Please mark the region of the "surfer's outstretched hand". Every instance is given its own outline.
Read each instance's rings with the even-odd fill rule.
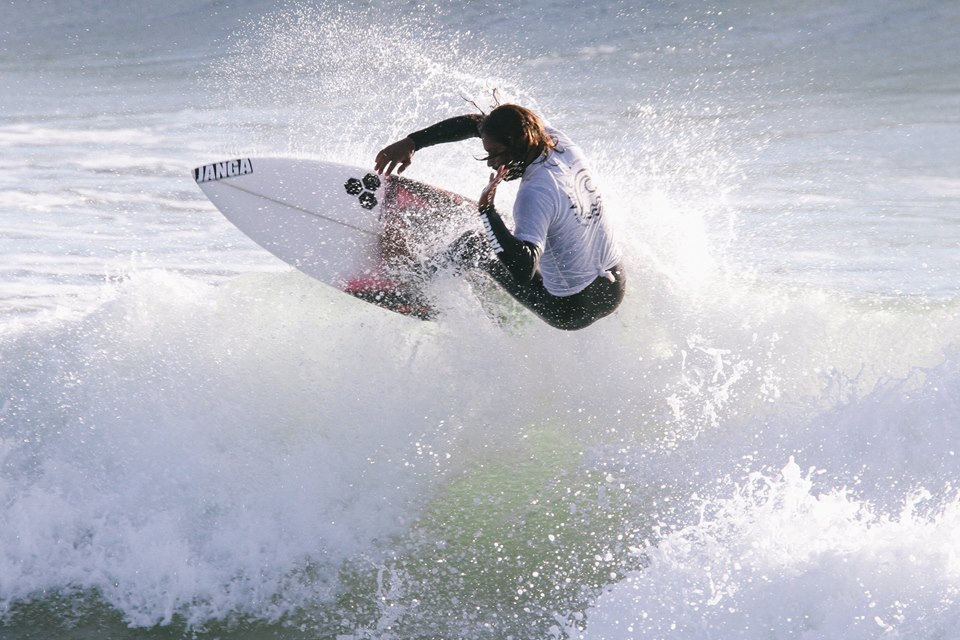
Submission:
[[[495,173],[491,173],[488,184],[483,190],[478,201],[478,207],[482,209],[487,206],[493,204],[497,187],[507,174],[508,170],[506,166],[501,166]]]
[[[380,174],[391,175],[395,168],[398,174],[403,172],[411,164],[415,150],[415,146],[414,142],[411,138],[407,137],[389,145],[378,152],[375,159],[375,170]]]

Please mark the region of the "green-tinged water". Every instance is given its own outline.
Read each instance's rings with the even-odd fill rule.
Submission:
[[[390,541],[380,558],[354,557],[334,571],[310,564],[290,575],[290,581],[321,592],[316,585],[331,582],[330,595],[273,621],[234,618],[195,625],[175,615],[169,624],[134,628],[96,592],[44,593],[14,607],[0,633],[2,638],[118,639],[223,638],[232,640],[322,638],[345,640],[355,638],[529,638],[562,637],[565,631],[584,628],[584,612],[602,586],[615,581],[624,572],[638,567],[639,560],[629,549],[650,533],[638,531],[629,513],[629,492],[604,473],[581,466],[582,453],[564,429],[548,424],[526,429],[521,438],[522,445],[507,455],[477,462],[443,489],[406,534]]]
[[[94,593],[72,593],[70,594],[42,595],[36,600],[16,605],[0,629],[0,638],[22,640],[162,640],[187,639],[271,640],[300,640],[336,637],[334,633],[324,631],[316,625],[300,624],[290,621],[273,623],[260,620],[237,620],[208,622],[199,627],[192,627],[179,620],[167,625],[148,627],[131,627],[119,612]]]
[[[639,563],[628,549],[642,532],[626,528],[629,493],[603,474],[582,469],[579,452],[569,435],[549,424],[526,430],[522,446],[510,458],[480,462],[443,491],[401,545],[395,558],[370,573],[376,573],[377,633],[388,631],[396,637],[547,637],[583,623],[582,612],[600,588]]]

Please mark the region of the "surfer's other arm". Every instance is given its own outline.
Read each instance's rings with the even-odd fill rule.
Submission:
[[[509,174],[509,168],[502,164],[490,177],[488,184],[482,192],[478,204],[481,219],[486,232],[487,240],[497,257],[506,267],[515,281],[524,285],[532,281],[539,267],[539,262],[542,251],[536,244],[518,239],[507,227],[494,205],[495,196],[498,185]]]
[[[480,136],[479,127],[483,117],[477,113],[450,118],[413,133],[404,138],[389,145],[378,152],[375,161],[375,170],[379,173],[389,175],[396,169],[398,173],[402,173],[411,163],[415,152],[420,149],[442,143],[459,141]]]
[[[538,269],[540,257],[542,252],[538,246],[530,242],[520,240],[511,233],[491,202],[480,209],[481,219],[486,232],[488,242],[499,260],[506,266],[514,280],[521,284],[527,284],[532,280]]]

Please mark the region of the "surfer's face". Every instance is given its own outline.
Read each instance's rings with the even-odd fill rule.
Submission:
[[[506,166],[507,171],[503,179],[508,181],[515,180],[521,177],[529,160],[525,159],[516,158],[508,146],[494,139],[487,135],[483,135],[481,139],[487,155],[485,159],[487,166],[497,171]]]
[[[486,162],[489,167],[495,170],[508,163],[510,159],[507,146],[500,143],[487,136],[482,136],[482,144],[487,155]]]

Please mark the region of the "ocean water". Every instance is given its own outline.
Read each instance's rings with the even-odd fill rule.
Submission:
[[[952,638],[960,621],[960,212],[960,5],[952,1],[652,2],[272,2],[260,0],[129,3],[13,0],[0,15],[0,638],[398,638],[635,639]],[[557,333],[500,300],[507,322],[492,321],[476,282],[445,276],[430,291],[443,316],[432,324],[396,316],[333,291],[276,261],[230,226],[192,183],[192,166],[245,154],[308,157],[370,166],[378,148],[416,128],[490,103],[494,93],[531,106],[585,147],[627,256],[631,290],[618,313],[579,333]],[[421,151],[406,174],[475,198],[487,179],[478,144],[466,142]]]

